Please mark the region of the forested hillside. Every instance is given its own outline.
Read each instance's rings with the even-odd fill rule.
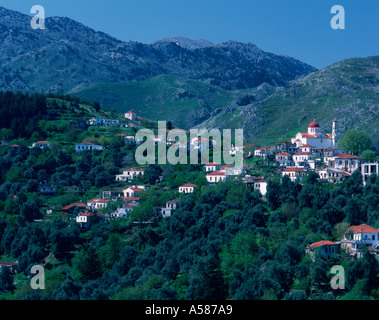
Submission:
[[[266,199],[242,182],[238,176],[212,186],[207,183],[202,165],[145,165],[145,175],[129,183],[115,181],[115,175],[120,173],[121,169],[136,166],[134,158],[135,146],[125,143],[120,134],[135,134],[135,128],[106,127],[69,128],[70,120],[98,116],[122,120],[123,115],[110,112],[68,96],[27,96],[7,93],[0,95],[0,111],[6,103],[9,110],[14,110],[16,104],[32,104],[30,110],[35,110],[34,130],[18,131],[18,120],[12,125],[4,122],[2,132],[9,134],[8,145],[0,146],[0,261],[18,262],[16,274],[11,274],[6,267],[0,273],[0,299],[109,300],[136,299],[263,299],[378,299],[379,266],[375,257],[366,250],[361,259],[354,259],[342,252],[327,261],[317,254],[314,260],[305,251],[306,245],[322,240],[339,241],[349,226],[364,223],[379,228],[379,178],[372,175],[363,188],[361,175],[358,170],[342,183],[337,185],[319,182],[316,174],[310,173],[302,183],[292,181],[287,177],[280,178],[273,167],[247,160],[247,173],[270,177]],[[75,221],[78,212],[64,213],[61,208],[73,203],[84,203],[108,190],[113,190],[134,184],[151,186],[141,193],[141,204],[132,210],[129,219],[100,219],[101,215],[111,212],[121,205],[121,198],[107,208],[95,210],[87,229]],[[35,264],[43,265],[46,272],[46,290],[33,290],[30,285],[30,269]],[[346,274],[346,290],[333,290],[330,286],[330,270],[333,265],[344,266]],[[180,199],[181,204],[171,217],[151,220],[155,209],[163,206],[171,199]],[[74,144],[87,141],[105,146],[104,150],[75,153]],[[193,194],[181,194],[176,190],[184,183],[195,183],[198,187]],[[55,195],[47,197],[40,192],[40,184],[58,187]],[[51,148],[28,148],[39,138],[51,142]],[[156,128],[155,122],[144,120],[140,126]],[[66,191],[67,186],[80,186],[81,193]],[[21,122],[27,115],[18,113]],[[42,110],[32,106],[45,106]]]

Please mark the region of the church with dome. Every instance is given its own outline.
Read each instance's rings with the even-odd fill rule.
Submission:
[[[291,143],[296,145],[297,149],[298,148],[304,145],[310,145],[316,148],[333,149],[338,147],[338,143],[336,133],[336,120],[334,120],[332,124],[332,133],[330,134],[322,132],[321,128],[318,123],[314,121],[308,125],[308,132],[298,132],[295,137],[291,138]]]

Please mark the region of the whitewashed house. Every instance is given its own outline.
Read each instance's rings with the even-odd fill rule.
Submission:
[[[277,165],[282,166],[289,166],[293,164],[292,154],[285,152],[280,152],[275,155],[275,161]]]
[[[265,180],[257,180],[259,181],[254,181],[254,189],[255,191],[259,191],[262,195],[263,196],[265,196],[267,192],[267,181]]]
[[[359,258],[361,255],[361,250],[363,246],[367,246],[371,251],[377,255],[379,247],[379,230],[376,229],[366,224],[362,224],[358,226],[351,226],[347,231],[344,236],[344,237],[341,241],[341,247],[345,249],[349,253],[352,255],[357,255]]]
[[[178,191],[181,193],[193,193],[195,188],[197,188],[197,185],[193,184],[185,184],[180,186],[179,185]]]
[[[344,171],[331,168],[325,168],[323,169],[317,170],[317,172],[319,175],[321,181],[333,183],[340,183],[345,179],[351,176],[351,174],[347,172]]]
[[[263,147],[254,150],[254,157],[259,158],[265,160],[266,160],[269,154],[273,154],[273,150],[271,148],[267,147]]]
[[[296,167],[301,168],[307,168],[314,169],[315,167],[315,158],[313,153],[309,152],[298,152],[293,155],[293,160],[295,164]]]
[[[95,209],[99,209],[106,208],[111,202],[112,204],[111,200],[105,200],[101,198],[94,198],[87,201],[87,208],[88,210]]]
[[[126,198],[138,198],[140,195],[142,191],[142,189],[138,187],[130,187],[128,188],[123,190],[124,196]]]
[[[45,141],[36,141],[38,142],[34,142],[32,145],[32,148],[38,147],[42,149],[46,148],[50,148],[51,146],[51,144],[49,142]]]
[[[78,152],[87,151],[91,151],[95,150],[99,151],[103,150],[103,147],[90,142],[82,142],[84,143],[80,143],[76,144],[75,149],[78,154]]]
[[[220,170],[222,166],[220,165],[222,164],[214,163],[206,163],[208,164],[204,164],[204,168],[206,172],[211,172]]]
[[[307,171],[303,169],[296,167],[291,167],[283,170],[282,169],[282,174],[283,178],[286,174],[292,180],[290,181],[294,181],[297,179],[303,179],[301,178],[307,175]]]
[[[308,144],[304,144],[306,145],[301,145],[303,146],[298,147],[298,152],[308,152],[313,154],[316,153],[316,147],[312,146]]]
[[[89,124],[92,126],[103,126],[108,127],[114,125],[119,125],[119,120],[117,119],[112,119],[96,118],[92,118],[89,120]]]
[[[161,209],[161,213],[163,218],[165,218],[171,216],[173,211],[174,211],[179,208],[180,204],[180,200],[176,199],[174,199],[166,202],[166,206]]]
[[[219,171],[222,172],[223,172],[227,175],[225,176],[232,176],[241,175],[243,170],[240,168],[234,167],[230,165],[225,165],[221,167]]]
[[[200,152],[204,152],[208,150],[209,148],[213,148],[217,146],[217,142],[216,140],[199,137],[196,137],[192,139],[190,143],[190,150],[194,150],[198,149]]]
[[[137,116],[136,113],[132,112],[133,111],[129,111],[125,113],[125,118],[130,120],[132,121],[136,121]]]
[[[123,169],[123,173],[120,175],[116,175],[116,181],[125,181],[132,180],[139,176],[143,176],[144,174],[144,169],[138,168],[129,168],[127,169]]]
[[[329,165],[329,161],[332,160],[333,160],[333,158],[339,154],[343,153],[342,152],[340,149],[336,148],[326,148],[328,149],[324,149],[323,156],[323,161],[325,165]]]
[[[340,153],[329,160],[329,166],[336,169],[351,173],[355,171],[356,170],[360,169],[360,166],[363,161],[363,159],[357,156],[344,153]]]
[[[211,172],[207,174],[206,175],[206,180],[211,184],[212,184],[216,183],[220,181],[224,181],[225,180],[227,176],[225,172],[215,171],[217,172]]]
[[[378,176],[379,176],[379,163],[377,162],[367,162],[369,163],[365,163],[361,164],[361,171],[363,178],[363,184],[365,185],[367,180],[370,175],[375,174]]]
[[[321,257],[327,260],[333,256],[334,255],[339,253],[340,251],[340,244],[338,243],[327,240],[323,240],[311,244],[306,247],[306,253],[311,255],[313,262],[315,259],[315,254],[317,250],[320,253]]]

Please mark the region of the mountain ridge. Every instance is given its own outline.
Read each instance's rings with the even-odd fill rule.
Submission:
[[[142,81],[163,73],[198,80],[227,89],[240,89],[254,87],[264,82],[274,85],[283,85],[294,79],[316,70],[316,69],[296,59],[265,52],[254,45],[229,41],[211,46],[203,45],[196,50],[188,49],[170,41],[161,41],[151,44],[145,44],[137,42],[124,42],[99,31],[94,30],[70,18],[54,17],[45,18],[45,30],[33,30],[30,26],[30,17],[1,7],[0,12],[0,41],[4,44],[0,49],[0,67],[3,72],[0,76],[0,86],[2,90],[70,93],[74,90],[101,82],[109,82]],[[187,40],[193,43],[199,43],[199,40]]]

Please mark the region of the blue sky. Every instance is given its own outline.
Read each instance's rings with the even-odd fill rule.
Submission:
[[[214,42],[230,40],[253,43],[265,51],[292,56],[316,67],[321,68],[343,59],[354,57],[365,57],[379,54],[379,0],[180,0],[23,0],[0,0],[0,6],[28,14],[33,5],[44,5],[46,17],[57,16],[65,16],[78,21],[96,30],[105,32],[121,40],[148,43],[167,37],[179,35],[194,39],[202,38]],[[333,16],[330,12],[333,5],[341,5],[345,8],[346,30],[333,30],[330,26],[330,21]]]

